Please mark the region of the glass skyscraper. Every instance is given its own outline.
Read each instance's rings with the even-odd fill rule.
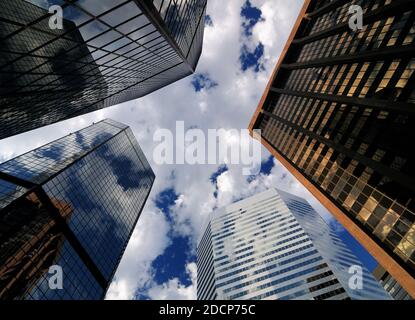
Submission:
[[[155,178],[154,174],[129,127],[117,122],[107,119],[64,137],[6,162],[0,164],[0,299],[103,299],[148,196]],[[54,274],[51,270],[52,265],[62,268],[63,289],[57,289],[49,285]]]
[[[262,143],[345,227],[405,289],[411,296],[415,297],[415,162],[413,148],[415,137],[415,8],[413,0],[351,0],[347,1],[307,0],[302,10],[250,125],[250,129],[262,129]],[[355,28],[360,13],[359,6],[362,14],[362,29]]]
[[[201,53],[207,0],[76,0],[72,1],[60,0],[47,1],[33,0],[1,0],[0,5],[0,139],[140,97],[193,73]],[[50,5],[60,5],[63,11],[63,22],[62,29],[50,29],[50,23],[56,20],[48,11]]]
[[[383,289],[373,276],[339,238],[334,228],[321,218],[319,214],[303,199],[276,189],[271,189],[232,204],[213,213],[198,244],[197,253],[198,278],[197,283],[197,297],[201,300],[223,299],[228,300],[256,300],[273,299],[286,300],[299,299],[303,300],[350,299],[391,299],[390,295]],[[354,282],[353,275],[360,271],[363,277],[361,284]]]

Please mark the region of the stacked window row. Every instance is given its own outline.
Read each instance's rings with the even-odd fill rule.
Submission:
[[[366,98],[389,99],[399,100],[403,97],[413,96],[414,89],[411,84],[414,77],[415,65],[415,59],[395,59],[391,61],[365,62],[301,69],[295,70],[291,72],[284,89],[295,91],[353,97]]]
[[[398,16],[392,16],[385,19],[374,22],[364,26],[359,32],[351,32],[348,30],[342,33],[331,36],[306,44],[302,47],[296,62],[305,62],[319,59],[359,53],[366,51],[395,46],[409,45],[414,42],[415,28],[414,19],[415,15],[415,11],[408,11]]]
[[[363,10],[364,15],[389,4],[393,1],[391,0],[353,0],[347,2],[341,6],[336,7],[335,9],[328,12],[316,18],[312,23],[312,27],[309,33],[311,35],[337,26],[343,23],[347,23],[351,15],[349,13],[349,8],[353,5],[360,6]]]
[[[295,129],[274,119],[270,119],[266,130],[263,135],[280,152],[287,155],[288,159],[308,177],[322,188],[334,202],[338,204],[351,214],[356,216],[364,225],[367,229],[382,241],[405,261],[415,268],[415,214],[406,206],[376,189],[368,183],[373,170],[367,167],[357,176],[353,174],[358,166],[358,162],[353,159],[345,169],[340,164],[343,156],[332,149],[305,134],[299,132]],[[296,134],[297,138],[293,139]]]

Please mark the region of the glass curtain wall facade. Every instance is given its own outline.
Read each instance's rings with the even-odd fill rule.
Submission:
[[[326,206],[331,212],[366,248],[411,295],[415,297],[415,163],[411,145],[415,138],[415,42],[415,13],[412,0],[395,0],[315,1],[306,1],[277,66],[250,125],[250,129],[261,129],[263,143],[274,156]],[[349,8],[353,5],[361,6],[363,14],[363,29],[354,31],[349,27],[349,20],[353,22],[355,12],[349,14]]]
[[[148,196],[155,178],[154,174],[129,127],[117,122],[107,119],[10,160],[0,164],[0,299],[103,299]],[[49,285],[51,277],[50,267],[56,265],[62,268],[63,289],[55,289]]]
[[[77,0],[73,1],[1,0],[0,5],[0,139],[53,123],[137,98],[145,95],[193,73],[201,53],[207,0]],[[45,4],[62,6],[63,22],[62,29],[51,29],[49,25],[52,16]]]
[[[371,274],[345,245],[337,235],[334,229],[322,219],[314,209],[303,199],[281,191],[272,189],[232,204],[213,213],[198,244],[197,255],[198,276],[197,289],[198,300],[207,300],[221,299],[230,300],[262,300],[269,299],[288,300],[299,299],[303,300],[350,299],[390,299],[390,295],[384,290]],[[359,266],[363,273],[363,285],[361,289],[354,289],[348,286],[351,275],[348,270],[353,266]]]

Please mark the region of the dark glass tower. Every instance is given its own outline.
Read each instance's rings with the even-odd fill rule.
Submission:
[[[204,19],[207,0],[153,0],[82,0],[68,1],[60,0],[48,1],[49,5],[56,4],[63,8],[63,29],[50,29],[49,24],[51,17],[47,7],[40,7],[46,1],[24,0],[1,0],[0,5],[0,139],[56,122],[140,97],[193,73],[201,53],[204,27]]]
[[[104,120],[4,163],[0,165],[0,299],[102,299],[105,294],[148,196],[155,178],[154,174],[130,129],[124,125],[111,120]],[[63,273],[63,289],[52,290],[49,285],[53,273],[49,273],[49,268],[53,265],[61,266]]]
[[[415,140],[415,42],[415,14],[413,0],[367,0],[345,1],[312,0],[306,1],[283,53],[250,125],[250,129],[262,129],[262,142],[277,159],[325,205],[332,213],[366,248],[411,295],[415,297],[415,159],[412,145]],[[359,5],[363,11],[363,29],[353,31],[348,22],[355,22],[354,12],[348,13],[352,5]]]

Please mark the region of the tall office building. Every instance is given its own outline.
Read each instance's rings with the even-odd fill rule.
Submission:
[[[373,272],[374,277],[378,280],[387,292],[391,295],[394,300],[413,300],[403,287],[380,265],[379,264]]]
[[[49,1],[49,4],[60,4],[63,14],[62,29],[54,29],[56,19],[48,10],[48,1],[28,0],[1,0],[0,5],[0,139],[53,123],[137,98],[145,95],[193,73],[201,53],[207,0],[99,0]]]
[[[154,174],[130,129],[123,124],[107,119],[8,161],[0,165],[0,299],[103,299],[148,196],[155,178]],[[49,285],[56,280],[55,265],[61,268],[63,284],[61,289]]]
[[[297,179],[307,187],[346,228],[411,295],[415,298],[415,162],[412,145],[415,140],[415,42],[415,16],[413,0],[361,0],[349,1],[307,0],[302,10],[264,94],[250,124],[250,130],[262,129],[262,143]],[[364,22],[359,30],[360,16]]]
[[[200,300],[226,299],[233,300],[240,299],[247,300],[278,299],[283,300],[300,299],[304,300],[347,299],[392,299],[370,273],[344,244],[330,225],[320,217],[316,211],[303,199],[282,191],[271,189],[254,196],[232,204],[213,213],[198,244],[197,253],[198,278],[197,283],[197,295]],[[356,282],[353,276],[357,272],[361,272],[362,282]]]

